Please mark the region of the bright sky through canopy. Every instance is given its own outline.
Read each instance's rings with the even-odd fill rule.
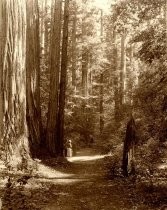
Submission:
[[[97,7],[100,9],[102,9],[106,14],[108,12],[111,4],[114,3],[115,0],[94,0],[94,3],[96,6]]]

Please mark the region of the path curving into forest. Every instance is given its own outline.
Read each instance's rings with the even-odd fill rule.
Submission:
[[[53,193],[55,196],[43,210],[136,210],[145,209],[150,210],[153,208],[146,207],[141,204],[137,203],[137,195],[135,195],[134,186],[127,184],[125,180],[117,179],[111,180],[107,179],[106,175],[106,171],[104,169],[104,160],[105,156],[94,154],[89,150],[83,150],[79,156],[67,159],[72,163],[72,170],[71,177],[66,177],[65,180],[62,176],[62,181],[52,186],[51,193]]]
[[[13,188],[6,187],[7,178],[2,179],[0,183],[1,185],[0,198],[3,198],[3,206],[2,210],[7,210],[7,207],[11,206],[13,210],[159,210],[164,203],[160,203],[155,207],[151,202],[147,201],[151,194],[147,191],[147,195],[139,190],[131,178],[116,177],[113,179],[109,179],[105,165],[106,155],[101,155],[91,149],[85,149],[77,153],[75,157],[68,158],[68,161],[64,160],[64,164],[61,159],[57,163],[58,160],[53,158],[49,159],[44,162],[38,162],[38,170],[36,174],[30,178],[24,186],[20,186],[18,182],[18,176],[12,178]],[[20,174],[21,178],[24,174]],[[153,197],[153,202],[156,201]]]

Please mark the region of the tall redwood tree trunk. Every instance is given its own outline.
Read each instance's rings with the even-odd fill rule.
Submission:
[[[50,56],[50,84],[49,103],[48,110],[47,129],[47,133],[46,137],[47,143],[47,147],[49,151],[50,155],[55,156],[56,154],[57,134],[57,125],[58,105],[58,95],[59,83],[60,63],[60,52],[61,32],[61,19],[62,5],[62,1],[60,0],[55,0],[55,5],[53,14],[54,16],[52,23],[51,35]]]
[[[16,156],[19,159],[18,157],[21,157],[23,149],[28,152],[27,126],[26,121],[26,65],[25,67],[26,53],[26,0],[1,0],[0,3],[0,21],[1,43],[1,53],[0,70],[1,80],[0,93],[1,95],[0,112],[1,140],[4,145],[8,161],[12,161],[8,158]],[[16,164],[16,158],[14,162]]]
[[[40,49],[39,28],[39,20],[38,1],[36,0],[28,0],[26,1],[27,5],[27,46],[26,67],[26,71],[27,93],[27,120],[29,132],[29,136],[30,144],[32,151],[33,155],[35,155],[41,144],[42,134],[42,122],[41,117],[40,96]]]
[[[59,156],[63,156],[64,135],[64,114],[66,94],[66,89],[67,71],[67,63],[68,59],[67,55],[68,39],[68,31],[69,13],[69,0],[65,0],[64,11],[64,21],[63,34],[62,51],[61,68],[60,85],[59,104],[58,121],[57,123],[58,127],[58,131],[57,146],[56,144],[57,150],[57,155]]]

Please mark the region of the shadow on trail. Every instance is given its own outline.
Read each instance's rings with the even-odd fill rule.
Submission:
[[[153,210],[153,208],[145,207],[139,199],[135,193],[133,185],[127,182],[123,179],[117,179],[111,180],[107,179],[106,173],[104,165],[104,158],[107,156],[97,154],[89,150],[85,150],[80,152],[77,156],[69,158],[63,162],[61,166],[56,164],[54,165],[52,164],[51,168],[58,170],[64,173],[68,174],[68,176],[56,177],[50,178],[43,180],[43,182],[52,184],[52,187],[50,191],[51,194],[54,195],[52,199],[50,199],[49,204],[43,210],[105,210],[146,210]]]
[[[62,210],[153,210],[159,208],[154,208],[148,204],[144,204],[142,199],[137,193],[135,186],[128,179],[120,178],[112,180],[107,179],[104,163],[105,156],[92,153],[92,151],[81,151],[78,156],[63,160],[51,159],[38,163],[39,171],[38,176],[35,176],[30,179],[27,185],[22,189],[18,186],[11,190],[10,194],[15,193],[17,198],[8,200],[6,201],[13,205],[18,206],[17,202],[19,200],[24,206],[24,210]],[[22,207],[17,207],[17,210],[22,209]],[[14,207],[10,209],[16,210],[16,208]]]

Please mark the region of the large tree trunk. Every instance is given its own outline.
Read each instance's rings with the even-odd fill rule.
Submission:
[[[56,0],[55,3],[54,17],[53,26],[51,34],[51,39],[50,54],[51,58],[50,65],[50,83],[49,104],[48,110],[47,131],[47,138],[46,136],[47,142],[47,147],[51,155],[55,156],[56,152],[57,134],[57,124],[58,104],[58,91],[59,83],[60,63],[60,51],[61,31],[61,21],[62,1],[60,0]]]
[[[67,62],[68,58],[67,56],[68,38],[68,31],[69,13],[69,0],[65,0],[64,11],[64,22],[63,35],[62,50],[61,69],[60,86],[59,103],[58,122],[57,121],[58,129],[58,135],[56,149],[58,157],[59,156],[63,156],[64,138],[64,115],[65,103],[66,95],[65,97],[66,89],[67,70]]]
[[[0,125],[3,130],[1,130],[1,138],[5,148],[7,156],[7,160],[10,157],[17,156],[19,160],[23,153],[22,154],[23,148],[28,152],[27,128],[26,123],[26,69],[25,65],[26,45],[26,0],[1,0],[0,3],[1,12],[0,13],[1,19],[0,17],[1,25],[0,23],[1,41],[1,63],[0,68],[1,82],[0,91],[1,95],[0,112]]]
[[[29,132],[29,137],[31,149],[31,150],[34,156],[38,149],[39,151],[39,147],[41,143],[42,133],[41,109],[40,104],[40,50],[39,29],[39,20],[38,1],[36,0],[28,0],[26,1],[27,5],[27,46],[26,67],[26,76],[27,86],[27,120]]]

